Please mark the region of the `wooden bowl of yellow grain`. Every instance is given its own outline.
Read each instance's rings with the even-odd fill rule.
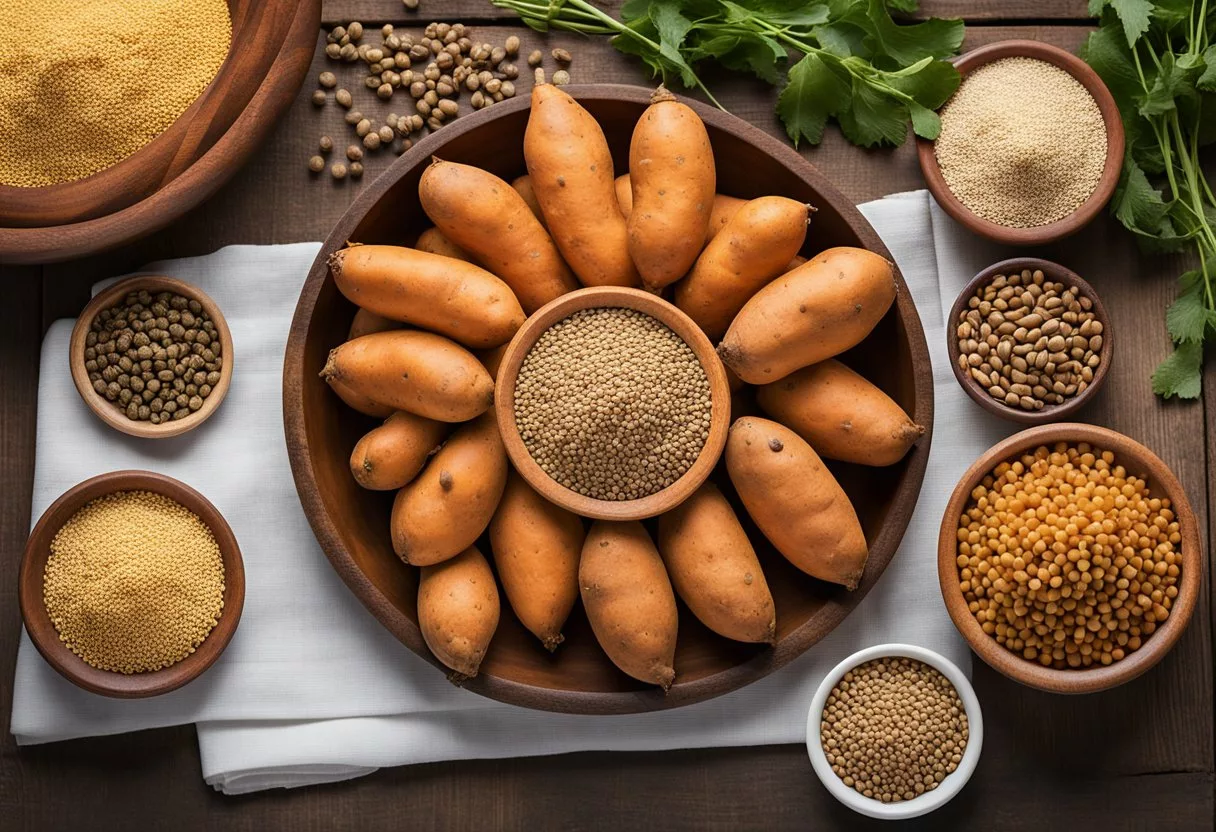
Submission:
[[[19,571],[18,594],[24,625],[35,647],[51,667],[78,687],[106,697],[129,699],[151,697],[172,691],[194,680],[215,663],[235,633],[242,612],[245,590],[243,563],[237,540],[221,513],[202,494],[176,479],[148,471],[129,470],[106,473],[87,480],[66,491],[44,512],[28,538]],[[72,651],[61,637],[44,600],[44,586],[52,542],[61,528],[93,501],[121,492],[143,492],[166,497],[195,515],[209,529],[217,545],[223,567],[222,605],[220,615],[206,637],[184,658],[158,670],[130,673],[99,669]]]
[[[106,157],[107,166],[77,179],[92,166],[75,167],[83,157],[96,157],[109,143],[127,150],[131,131],[113,132],[122,118],[107,119],[101,99],[114,99],[124,83],[165,86],[188,76],[191,59],[201,58],[209,41],[202,5],[185,4],[188,24],[140,43],[132,31],[177,10],[160,0],[142,0],[144,15],[138,19],[106,17],[129,37],[126,43],[97,36],[100,29],[88,22],[108,13],[103,2],[73,4],[71,19],[49,19],[40,0],[19,0],[4,20],[38,51],[59,36],[67,38],[50,53],[44,68],[16,62],[30,71],[24,77],[5,68],[11,82],[32,86],[37,95],[18,92],[24,108],[6,110],[0,94],[0,174],[0,226],[0,261],[15,264],[52,262],[78,258],[133,241],[168,225],[215,193],[265,140],[296,97],[314,56],[321,17],[321,0],[224,0],[232,30],[227,52],[213,77],[187,108],[153,138],[121,158]],[[3,113],[30,113],[39,96],[50,95],[57,104],[22,122]],[[45,138],[40,162],[30,165],[33,131]],[[166,50],[172,54],[167,65],[154,67],[151,77],[140,61],[162,60]],[[87,78],[108,95],[88,95]],[[127,14],[139,9],[142,3],[121,4]],[[143,95],[157,92],[151,85]]]

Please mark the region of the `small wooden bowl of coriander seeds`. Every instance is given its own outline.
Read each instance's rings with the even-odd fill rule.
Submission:
[[[959,294],[947,320],[947,346],[954,375],[966,393],[985,410],[1011,421],[1030,425],[1050,423],[1070,417],[1094,397],[1107,377],[1114,351],[1107,312],[1092,286],[1061,264],[1035,258],[1016,258],[996,263],[977,274]]]
[[[952,661],[926,648],[905,644],[882,644],[860,650],[837,664],[821,681],[808,712],[806,742],[813,769],[833,797],[856,812],[872,818],[895,820],[921,816],[940,808],[962,790],[977,766],[983,743],[983,722],[979,701],[967,677]]]
[[[201,290],[182,281],[165,276],[137,275],[117,282],[99,292],[82,311],[72,331],[69,354],[72,377],[79,394],[92,411],[110,427],[132,436],[157,439],[178,436],[202,424],[218,409],[229,388],[233,366],[233,337],[218,305]]]
[[[34,646],[54,670],[76,685],[95,694],[125,699],[155,696],[177,689],[201,675],[219,658],[235,632],[242,613],[245,590],[243,562],[237,540],[219,510],[201,494],[181,481],[149,471],[126,470],[104,473],[73,486],[46,509],[28,538],[20,568],[18,591],[23,622]]]
[[[722,454],[730,422],[730,392],[725,370],[707,337],[690,318],[672,304],[648,292],[629,288],[597,287],[570,292],[536,311],[510,341],[501,363],[495,391],[496,418],[509,458],[524,479],[546,499],[581,516],[610,520],[635,520],[656,516],[680,504],[706,480]]]

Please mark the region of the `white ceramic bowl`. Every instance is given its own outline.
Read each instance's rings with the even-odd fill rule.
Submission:
[[[813,699],[808,713],[806,742],[812,766],[822,783],[836,799],[858,813],[874,818],[896,820],[921,816],[941,807],[956,795],[968,781],[978,762],[983,742],[983,725],[979,702],[969,681],[956,665],[935,652],[917,646],[893,643],[870,647],[857,652],[840,662],[822,681]],[[961,761],[954,772],[947,776],[937,788],[913,799],[896,803],[886,803],[866,797],[844,784],[831,768],[820,743],[821,715],[829,694],[846,672],[870,660],[884,657],[905,657],[918,660],[935,668],[951,682],[963,702],[969,725],[968,743]]]

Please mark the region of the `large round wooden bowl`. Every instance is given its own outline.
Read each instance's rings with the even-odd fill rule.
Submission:
[[[287,347],[283,384],[286,440],[300,498],[318,539],[339,574],[366,606],[398,639],[446,673],[425,646],[416,621],[417,570],[402,563],[393,552],[388,528],[393,494],[362,491],[350,475],[348,457],[357,439],[377,422],[346,408],[318,376],[330,349],[345,341],[355,309],[338,291],[328,272],[327,258],[348,241],[409,245],[429,224],[418,203],[418,182],[432,156],[475,165],[508,179],[524,173],[522,142],[530,105],[522,96],[460,119],[418,143],[360,195],[324,243],[301,294]],[[793,567],[769,545],[750,522],[720,466],[711,477],[733,503],[756,548],[776,602],[778,639],[773,647],[733,642],[714,635],[681,605],[675,683],[668,694],[627,677],[609,661],[597,643],[580,605],[564,627],[565,643],[551,656],[514,617],[504,599],[501,620],[478,676],[464,683],[469,690],[512,704],[562,712],[596,714],[640,712],[683,705],[714,697],[756,681],[800,655],[838,625],[879,579],[900,542],[917,499],[929,452],[928,434],[902,461],[886,469],[830,464],[857,509],[871,552],[860,586],[855,592],[811,578]],[[693,104],[707,125],[716,157],[719,191],[741,197],[780,194],[818,207],[803,255],[838,245],[860,246],[890,256],[861,213],[816,170],[785,144],[719,110]],[[897,302],[866,341],[842,357],[892,396],[919,424],[931,427],[933,400],[929,358],[921,323],[901,277]],[[618,171],[625,171],[631,133],[652,91],[614,84],[566,87],[603,125]],[[491,549],[484,539],[478,544],[487,555]]]
[[[166,226],[216,192],[265,139],[295,98],[314,55],[321,18],[321,0],[227,0],[233,26],[230,50],[217,75],[198,99],[163,133],[130,156],[108,168],[77,181],[36,188],[22,188],[0,185],[0,261],[11,263],[42,263],[73,259],[130,242]]]

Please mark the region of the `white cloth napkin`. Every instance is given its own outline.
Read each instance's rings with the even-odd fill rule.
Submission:
[[[152,443],[124,437],[102,425],[79,400],[69,378],[67,350],[71,321],[55,322],[44,341],[40,382],[33,519],[62,492],[85,477],[120,468],[149,468],[181,479],[203,492],[227,518],[243,548],[248,594],[237,635],[217,664],[196,682],[155,700],[119,701],[91,695],[69,684],[48,667],[23,634],[17,662],[11,730],[19,743],[28,744],[197,722],[204,778],[227,794],[348,779],[384,766],[454,759],[526,756],[585,750],[645,750],[799,742],[804,739],[806,710],[819,679],[838,661],[863,646],[890,641],[910,642],[937,650],[967,670],[971,656],[948,619],[937,588],[935,561],[937,530],[946,499],[967,464],[1011,429],[972,404],[955,385],[944,349],[943,315],[966,280],[1001,253],[964,233],[921,192],[897,195],[861,206],[897,260],[918,306],[933,360],[936,412],[932,451],[919,503],[900,550],[879,583],[838,629],[788,667],[740,691],[689,707],[643,715],[590,717],[550,714],[503,705],[457,688],[389,635],[342,584],[313,538],[294,491],[282,431],[280,384],[282,359],[294,304],[318,245],[226,248],[207,256],[150,265],[145,271],[170,274],[201,287],[223,308],[233,333],[236,370],[227,400],[208,423],[180,438]]]

